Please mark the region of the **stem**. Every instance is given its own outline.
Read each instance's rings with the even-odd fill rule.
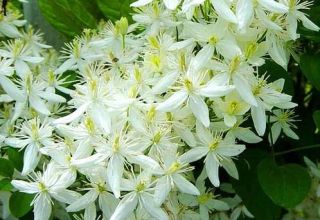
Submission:
[[[285,151],[275,153],[275,156],[285,155],[286,154],[299,151],[311,149],[316,148],[320,148],[320,144],[316,144],[314,145],[310,145],[296,148]]]
[[[271,127],[270,119],[270,115],[268,115],[268,123],[270,138],[270,144],[272,156],[274,161],[275,161],[275,154],[276,156],[274,149],[274,145],[272,132]]]

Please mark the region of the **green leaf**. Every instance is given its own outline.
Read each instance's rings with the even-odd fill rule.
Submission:
[[[106,18],[111,19],[109,20],[115,21],[121,18],[122,17],[127,17],[130,22],[131,17],[130,13],[132,13],[132,9],[130,6],[131,3],[135,1],[136,0],[108,0],[110,1],[102,0],[97,0],[98,5],[101,11],[102,11]]]
[[[23,165],[23,153],[17,149],[13,148],[8,148],[7,151],[8,157],[12,164],[13,164],[14,168],[20,171],[22,171]]]
[[[304,54],[301,58],[300,66],[302,71],[305,76],[310,82],[310,83],[320,91],[320,56],[318,55],[312,55]]]
[[[0,191],[10,191],[14,188],[13,187],[11,184],[11,180],[7,178],[3,178],[5,179],[0,180]]]
[[[286,208],[293,208],[305,199],[309,192],[311,185],[311,178],[309,174],[305,168],[297,164],[288,164],[281,166],[277,166],[272,159],[266,159],[261,162],[258,166],[258,176],[259,182],[261,186],[264,191],[271,199],[274,203]]]
[[[9,202],[9,208],[12,215],[18,218],[19,218],[27,214],[32,208],[30,205],[34,197],[34,195],[18,192],[14,192],[11,196]]]
[[[313,113],[313,118],[316,125],[319,131],[320,129],[320,110],[318,110]]]
[[[9,160],[2,158],[0,158],[0,176],[7,177],[11,178],[13,174],[14,170],[14,168],[12,164]]]
[[[95,28],[97,24],[96,17],[89,12],[87,8],[88,2],[85,0],[56,0],[52,1],[44,0],[38,0],[39,7],[43,15],[51,25],[61,32],[68,36],[72,37],[81,33],[84,28]]]
[[[236,192],[241,198],[244,204],[248,209],[255,217],[255,219],[264,220],[269,220],[280,219],[281,208],[273,203],[271,199],[265,194],[260,185],[258,180],[257,173],[257,166],[259,162],[265,158],[270,157],[267,153],[263,151],[254,149],[248,149],[241,155],[239,159],[236,163],[237,168],[239,172],[239,180],[232,179],[232,184]]]

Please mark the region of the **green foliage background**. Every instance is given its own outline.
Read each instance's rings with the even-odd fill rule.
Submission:
[[[261,74],[268,73],[270,81],[280,78],[286,79],[285,92],[293,97],[293,101],[299,104],[296,110],[299,120],[297,124],[298,128],[297,133],[300,138],[299,142],[286,138],[280,138],[275,145],[270,146],[265,135],[264,142],[254,145],[247,145],[247,150],[239,158],[237,162],[240,177],[239,181],[230,179],[235,189],[249,210],[258,220],[265,220],[280,219],[286,208],[292,208],[301,202],[308,194],[310,187],[310,178],[303,161],[304,155],[315,161],[320,160],[320,136],[319,132],[320,126],[320,33],[309,31],[302,27],[298,27],[301,37],[297,43],[296,53],[299,54],[300,59],[296,58],[291,60],[287,71],[269,60],[259,71]],[[130,20],[131,10],[129,5],[132,0],[56,0],[52,1],[44,0],[37,0],[40,10],[46,21],[62,34],[67,41],[80,34],[84,28],[96,28],[101,19],[114,21],[125,15]],[[14,149],[8,150],[9,160],[0,159],[0,176],[4,177],[0,180],[0,191],[10,191],[12,187],[10,182],[14,169],[21,170],[22,164],[22,154]],[[33,198],[22,193],[14,193],[10,201],[10,209],[14,216],[29,219],[32,214],[29,204]],[[309,13],[312,20],[320,27],[320,1],[315,1]],[[200,163],[194,165],[199,167],[204,166]]]

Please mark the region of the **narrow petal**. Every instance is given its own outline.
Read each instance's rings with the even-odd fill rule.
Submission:
[[[11,80],[6,77],[2,75],[0,75],[0,83],[4,91],[13,99],[17,101],[23,102],[24,101],[25,97],[22,92]]]
[[[35,169],[40,159],[40,154],[38,150],[38,148],[35,144],[31,144],[27,146],[24,153],[24,157],[23,161],[24,161],[22,173],[22,175],[26,175],[28,174]]]
[[[164,3],[167,8],[171,10],[177,9],[176,8],[179,4],[181,0],[164,0]]]
[[[245,149],[245,145],[235,144],[222,144],[222,146],[219,146],[216,150],[217,153],[221,155],[228,156],[226,157],[231,157],[236,156],[243,152]]]
[[[225,19],[226,20],[232,23],[237,23],[237,19],[235,15],[231,10],[230,8],[224,0],[211,0],[211,2],[218,15]]]
[[[50,115],[50,112],[47,107],[44,101],[38,96],[34,94],[31,94],[29,97],[29,101],[32,108],[42,114],[46,115]]]
[[[285,5],[273,0],[259,0],[259,4],[265,8],[266,9],[272,12],[279,13],[287,13],[289,9],[288,9],[287,5],[286,7]]]
[[[107,168],[107,175],[110,186],[110,187],[116,198],[119,198],[120,196],[120,184],[124,169],[123,159],[120,157],[116,155],[115,155],[110,158]]]
[[[207,104],[204,101],[201,97],[196,95],[191,95],[193,96],[190,96],[188,101],[188,105],[196,118],[206,127],[209,127],[210,123],[209,116],[209,112]]]
[[[53,121],[53,124],[66,124],[71,122],[75,120],[81,116],[82,116],[82,114],[86,111],[88,106],[87,104],[84,104],[78,108],[72,113],[64,117],[57,119]]]
[[[169,220],[169,218],[165,212],[158,206],[155,203],[151,195],[145,194],[140,197],[142,202],[142,204],[146,210],[150,215],[156,219],[161,220]]]
[[[227,172],[230,176],[236,179],[239,179],[239,175],[236,167],[234,163],[231,159],[229,160],[224,159],[224,160],[221,161],[221,164],[222,166]]]
[[[232,78],[236,89],[241,98],[249,104],[255,106],[257,106],[257,102],[252,92],[251,87],[245,79],[240,75],[236,75]]]
[[[97,199],[99,194],[98,193],[96,190],[91,190],[85,194],[75,201],[65,209],[69,212],[76,212],[86,208],[86,207],[92,203]]]
[[[25,181],[19,180],[12,180],[11,183],[13,186],[21,192],[27,193],[30,194],[34,194],[39,192],[38,185],[37,183],[33,183],[33,182],[30,183]]]
[[[110,220],[124,220],[132,213],[133,213],[136,208],[138,201],[136,194],[132,193],[125,195],[124,197],[120,202],[115,210],[115,211],[111,217]]]
[[[160,206],[166,199],[168,195],[171,190],[171,185],[169,180],[168,177],[164,176],[158,179],[156,184],[155,189],[154,197],[156,204]]]
[[[34,220],[49,220],[50,216],[51,216],[52,208],[50,198],[48,194],[46,193],[41,193],[34,202],[34,208],[33,213],[34,211]]]
[[[251,111],[252,118],[254,123],[254,126],[259,136],[263,136],[265,132],[266,128],[266,116],[264,106],[263,108],[262,104],[260,104],[256,107],[252,106]]]
[[[154,0],[140,0],[136,1],[129,6],[133,7],[139,7],[144,6],[152,2]]]
[[[185,91],[181,90],[181,91],[176,92],[170,97],[165,101],[159,104],[156,109],[159,111],[168,112],[178,108],[178,107],[182,105],[185,100],[187,99],[188,95]]]
[[[179,157],[179,161],[181,161],[183,163],[189,163],[200,160],[203,157],[208,153],[208,148],[202,147],[196,147],[186,152],[182,155]]]
[[[253,17],[254,13],[254,10],[252,1],[244,0],[239,0],[237,1],[236,12],[236,16],[238,20],[238,26],[240,30],[241,30],[248,26],[248,25]]]
[[[179,174],[174,174],[173,176],[173,180],[176,186],[179,190],[180,192],[189,194],[194,195],[200,195],[200,193],[199,191],[194,185],[181,175]]]
[[[220,183],[219,178],[219,172],[218,174],[219,169],[219,165],[213,156],[213,155],[210,154],[206,157],[205,162],[205,166],[206,172],[208,176],[208,177],[211,182],[215,187],[219,187]]]

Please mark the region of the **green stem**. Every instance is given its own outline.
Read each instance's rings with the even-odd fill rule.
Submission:
[[[310,145],[297,148],[292,149],[285,151],[275,153],[276,156],[284,155],[289,153],[305,150],[317,148],[320,148],[320,144],[316,144],[314,145]]]

